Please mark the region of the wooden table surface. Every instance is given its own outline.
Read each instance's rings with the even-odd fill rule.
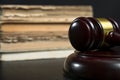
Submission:
[[[43,60],[39,60],[23,61],[15,61],[11,62],[13,61],[9,62],[0,62],[0,80],[68,80],[70,79],[65,79],[63,76],[63,67],[64,61],[65,59],[63,58],[61,59],[53,59]]]

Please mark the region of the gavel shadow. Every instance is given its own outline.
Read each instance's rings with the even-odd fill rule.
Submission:
[[[120,46],[115,46],[117,47],[103,49],[93,50],[95,51],[89,51],[83,52],[75,51],[75,53],[85,56],[89,56],[96,57],[94,56],[99,57],[104,57],[111,58],[109,57],[114,58],[120,58]]]

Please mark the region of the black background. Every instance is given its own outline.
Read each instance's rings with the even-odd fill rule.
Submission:
[[[119,19],[120,13],[119,6],[120,8],[120,0],[0,0],[0,4],[19,4],[24,5],[22,4],[33,5],[92,5],[93,7],[94,13],[94,17],[109,17],[116,18],[120,23]]]

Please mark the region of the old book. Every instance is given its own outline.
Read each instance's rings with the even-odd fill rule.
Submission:
[[[72,21],[74,19],[79,16],[90,17],[93,15],[91,6],[37,6],[15,5],[1,5],[0,7],[1,7],[0,26],[0,52],[5,53],[18,52],[37,51],[62,50],[68,49],[72,49],[68,39],[68,31],[70,24]]]
[[[47,22],[52,23],[70,23],[74,18],[83,16],[84,17],[89,17],[93,15],[92,8],[92,7],[88,5],[89,6],[54,6],[50,5],[52,6],[44,5],[45,6],[41,5],[37,6],[33,5],[31,6],[21,5],[23,6],[19,5],[2,5],[0,6],[2,11],[1,14],[2,14],[1,18],[3,22],[17,22],[15,23],[19,22],[20,24],[20,22],[24,23],[22,22],[31,23],[49,23]]]
[[[8,24],[2,24],[1,31],[2,31],[1,34],[1,44],[0,42],[1,48],[1,52],[20,52],[29,51],[50,50],[55,50],[66,49],[70,49],[71,47],[68,41],[68,34],[67,36],[68,32],[69,24],[30,24],[26,23],[22,24],[17,23],[15,24],[10,23]]]

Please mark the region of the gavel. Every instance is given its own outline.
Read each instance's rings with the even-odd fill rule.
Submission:
[[[67,57],[64,63],[64,76],[68,78],[70,78],[70,80],[120,80],[120,42],[120,27],[116,21],[114,19],[110,18],[94,18],[86,17],[88,18],[82,17],[77,17],[71,24],[69,30],[69,39],[72,45],[72,46],[77,50]],[[117,47],[119,48],[116,48]]]
[[[110,18],[100,18],[84,17],[79,17],[74,20],[73,21],[70,26],[69,31],[69,39],[72,45],[76,50],[81,51],[86,51],[98,49],[102,49],[111,47],[120,45],[120,27],[116,21],[114,19]]]

